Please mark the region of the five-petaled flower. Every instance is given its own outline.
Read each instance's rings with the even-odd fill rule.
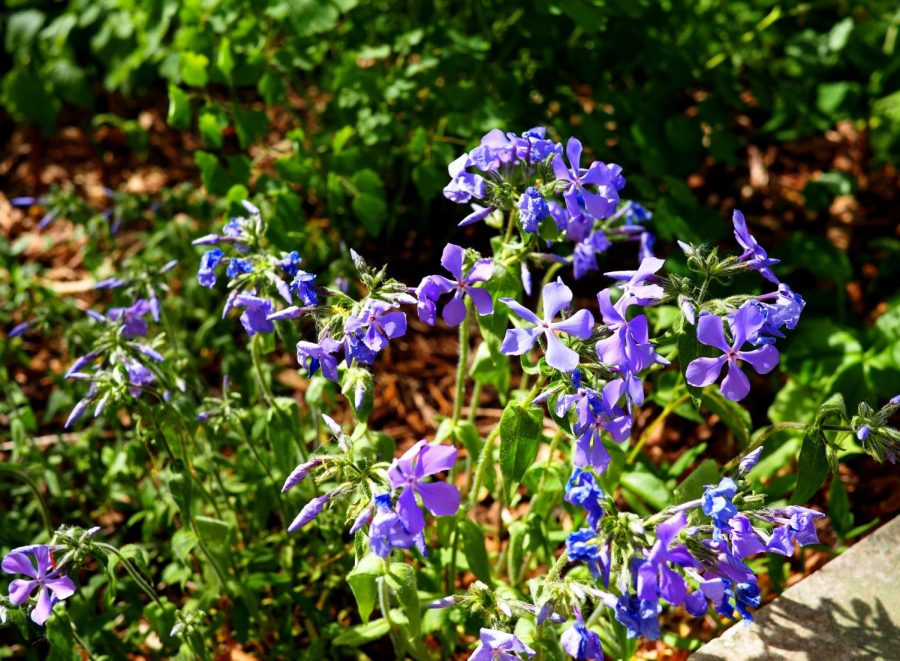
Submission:
[[[454,244],[449,244],[444,248],[441,260],[442,266],[453,276],[452,280],[440,275],[425,276],[416,291],[418,301],[417,310],[420,321],[431,325],[435,324],[436,302],[440,296],[452,291],[453,295],[443,308],[442,317],[447,324],[452,327],[458,326],[466,316],[465,296],[469,296],[480,316],[493,313],[493,301],[490,293],[485,289],[473,285],[489,280],[493,273],[493,261],[489,259],[480,259],[472,267],[467,274],[463,276],[463,268],[465,252],[463,248]]]
[[[16,579],[11,582],[9,588],[9,598],[11,603],[17,606],[21,605],[37,590],[37,601],[29,616],[37,625],[43,625],[49,617],[55,604],[74,594],[76,587],[70,578],[60,574],[52,558],[52,548],[47,545],[34,545],[14,549],[5,555],[0,566],[6,573],[19,574],[29,577],[28,579]]]
[[[537,652],[526,645],[513,634],[486,628],[481,628],[480,633],[480,643],[469,658],[469,661],[518,661],[522,658],[518,655],[523,653],[530,657],[534,656]]]
[[[551,367],[564,372],[571,372],[578,366],[579,358],[576,352],[561,342],[556,332],[562,333],[581,339],[588,339],[595,320],[588,310],[580,310],[568,318],[560,321],[552,321],[561,310],[569,305],[573,297],[572,291],[560,280],[544,285],[542,293],[544,312],[543,320],[510,297],[501,299],[515,314],[525,321],[534,325],[530,328],[507,329],[500,351],[508,355],[521,355],[530,350],[539,336],[543,335],[547,344],[546,356],[547,362]]]
[[[460,494],[457,486],[441,481],[425,482],[424,478],[452,468],[456,460],[457,450],[454,446],[440,445],[429,445],[426,440],[421,440],[406,451],[402,456],[395,460],[388,471],[388,476],[394,490],[401,490],[397,503],[397,511],[407,530],[414,536],[424,529],[425,523],[424,516],[416,501],[415,494],[419,495],[425,508],[435,516],[450,516],[456,513],[460,504]]]

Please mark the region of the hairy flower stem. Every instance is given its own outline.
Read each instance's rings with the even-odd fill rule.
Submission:
[[[655,430],[659,427],[674,410],[683,404],[690,400],[690,394],[686,393],[666,405],[657,418],[647,427],[630,453],[627,459],[627,464],[633,464],[636,460],[641,450]]]
[[[452,423],[454,427],[460,420],[465,392],[466,373],[468,368],[469,334],[470,319],[472,310],[472,306],[470,299],[466,299],[466,315],[459,327],[459,353],[456,377],[456,383],[452,417]]]
[[[568,556],[566,551],[562,551],[564,552],[558,557],[556,561],[551,567],[545,579],[545,583],[549,583],[559,579],[562,571],[568,562]]]
[[[266,380],[263,368],[263,363],[261,349],[262,336],[256,333],[251,339],[251,358],[261,397],[270,409],[278,410],[273,394]]]
[[[786,422],[778,423],[762,428],[744,451],[726,464],[723,468],[723,472],[727,472],[737,467],[742,459],[757,449],[772,435],[778,432],[788,430],[806,430],[810,425],[804,423]]]
[[[482,391],[482,383],[478,381],[475,381],[470,397],[470,401],[468,413],[466,417],[467,422],[474,424],[477,414],[478,405],[480,400],[480,396]]]
[[[123,555],[117,548],[109,544],[101,542],[93,542],[94,546],[117,557],[119,561],[141,590],[163,610],[164,606],[159,596],[148,580],[144,578],[130,560]]]
[[[44,526],[47,534],[53,536],[53,530],[48,507],[44,498],[37,485],[24,471],[24,470],[13,464],[4,462],[0,462],[0,474],[4,474],[9,475],[20,480],[26,484],[32,492],[38,504]]]

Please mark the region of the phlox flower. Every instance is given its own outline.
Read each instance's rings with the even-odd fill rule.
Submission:
[[[480,633],[480,643],[469,658],[469,661],[519,661],[523,653],[530,657],[535,655],[536,651],[526,645],[513,634],[486,628],[481,628]]]
[[[418,316],[421,322],[434,325],[436,313],[436,302],[440,296],[452,291],[453,295],[443,308],[442,316],[446,323],[452,327],[458,326],[466,316],[465,296],[469,296],[480,316],[493,313],[493,299],[486,289],[473,286],[477,283],[486,282],[492,276],[494,267],[492,260],[488,259],[478,260],[466,275],[462,274],[465,253],[463,248],[454,244],[448,244],[443,250],[441,264],[454,278],[450,279],[440,275],[425,276],[416,291]]]
[[[421,440],[406,451],[402,456],[395,460],[388,471],[388,476],[394,490],[401,490],[397,503],[397,511],[407,530],[414,535],[419,533],[424,529],[425,523],[424,516],[415,498],[418,493],[425,508],[435,516],[450,516],[456,513],[460,504],[460,494],[457,486],[441,481],[425,482],[424,478],[443,471],[449,471],[455,463],[457,452],[455,447],[443,445],[429,445],[426,440]]]
[[[15,549],[5,555],[0,565],[5,573],[25,575],[28,579],[14,579],[9,586],[9,598],[12,605],[20,606],[37,590],[37,601],[29,616],[37,625],[43,625],[49,617],[55,604],[74,594],[76,586],[69,577],[61,575],[55,567],[52,557],[52,547],[45,545],[34,545]]]

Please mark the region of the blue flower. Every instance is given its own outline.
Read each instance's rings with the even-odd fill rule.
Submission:
[[[566,552],[569,559],[576,562],[585,562],[594,577],[599,580],[603,578],[604,584],[608,584],[610,565],[608,550],[605,546],[602,550],[597,543],[595,530],[591,528],[583,528],[576,531],[571,532],[566,539]]]
[[[537,233],[540,222],[549,215],[549,209],[547,203],[535,187],[529,186],[521,196],[518,202],[517,206],[519,213],[519,217],[523,230],[529,233]]]
[[[565,490],[565,501],[574,505],[580,505],[586,510],[588,523],[595,531],[604,513],[602,504],[606,495],[597,483],[593,474],[576,467],[567,482]]]
[[[560,640],[561,647],[572,657],[576,659],[605,659],[599,635],[585,626],[580,608],[575,607],[576,620],[571,627],[564,632]]]
[[[427,555],[423,532],[413,534],[407,528],[399,515],[392,506],[390,494],[375,495],[376,513],[372,519],[369,531],[369,539],[370,547],[375,554],[383,558],[388,556],[394,548],[406,549],[415,546],[423,555]]]
[[[658,618],[660,607],[658,601],[641,599],[635,594],[625,594],[618,599],[615,606],[615,619],[626,627],[628,639],[641,636],[656,641],[661,635]]]
[[[735,482],[731,478],[725,477],[715,487],[707,485],[701,499],[702,512],[711,518],[716,530],[727,530],[729,521],[737,514],[737,509],[732,501],[737,489]]]
[[[215,248],[205,252],[201,259],[197,275],[197,279],[199,284],[204,287],[211,288],[216,285],[216,277],[215,270],[219,263],[224,257],[223,251],[219,248]]]
[[[237,258],[232,258],[230,261],[226,270],[226,274],[228,278],[233,279],[237,277],[241,274],[251,273],[253,269],[252,263],[248,260]]]
[[[257,333],[271,333],[274,329],[274,323],[267,317],[273,313],[273,305],[270,300],[251,294],[242,293],[235,296],[233,305],[245,308],[240,316],[240,320],[247,333],[251,336]]]
[[[306,306],[317,305],[317,293],[313,286],[313,282],[317,276],[298,269],[297,269],[290,284],[290,290],[300,298]]]
[[[747,264],[748,268],[756,270],[765,278],[776,284],[780,282],[769,267],[779,264],[780,260],[769,258],[767,253],[750,233],[745,219],[741,211],[735,210],[733,214],[734,235],[737,241],[746,251],[738,258]]]

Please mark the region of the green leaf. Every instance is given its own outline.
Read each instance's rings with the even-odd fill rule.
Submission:
[[[223,144],[223,132],[227,126],[227,122],[219,110],[215,108],[205,109],[201,112],[198,123],[198,127],[207,147],[214,149],[220,149]]]
[[[805,432],[798,457],[798,468],[797,483],[791,501],[795,504],[801,504],[807,502],[817,491],[824,481],[829,471],[829,466],[826,449],[826,441],[821,431],[815,427],[811,427]]]
[[[407,617],[408,623],[406,630],[412,640],[418,639],[420,633],[421,615],[416,582],[416,571],[411,565],[395,563],[390,567],[390,573],[386,578],[389,584],[395,591],[400,605],[404,613]]]
[[[351,184],[357,191],[352,203],[352,207],[355,214],[370,235],[375,236],[379,235],[387,218],[387,205],[384,195],[384,189],[382,180],[376,172],[368,168],[365,168],[356,172],[351,179]]]
[[[847,533],[851,531],[854,525],[854,517],[851,511],[849,499],[846,489],[841,479],[836,475],[832,478],[829,490],[828,505],[828,517],[839,537],[843,538],[847,538]]]
[[[489,585],[493,584],[489,560],[483,531],[477,523],[465,517],[459,523],[459,533],[462,539],[463,549],[469,567],[478,579]]]
[[[695,328],[686,322],[682,316],[680,324],[676,321],[676,345],[678,353],[677,357],[680,371],[683,376],[690,362],[702,355],[700,345],[697,339]],[[696,408],[700,408],[703,389],[684,383]]]
[[[681,503],[697,499],[703,494],[705,485],[713,484],[714,485],[718,483],[720,478],[720,472],[718,466],[714,460],[710,459],[705,459],[687,476],[675,490],[674,495],[674,503]]]
[[[328,0],[287,0],[288,17],[292,23],[296,37],[305,37],[332,30],[337,24],[339,16],[338,8]]]
[[[216,66],[223,74],[226,79],[230,82],[235,63],[231,47],[231,42],[227,37],[223,37],[220,43],[216,58]]]
[[[390,625],[384,618],[351,627],[347,630],[333,639],[332,644],[342,646],[358,647],[381,638],[390,631]]]
[[[347,580],[356,600],[359,614],[364,623],[368,623],[377,599],[377,577],[384,574],[384,561],[378,556],[374,554],[368,554],[358,561],[355,567],[347,576]]]
[[[242,110],[236,103],[233,107],[233,116],[240,146],[244,149],[248,148],[259,139],[265,136],[268,130],[269,124],[267,115],[263,110],[257,109]]]
[[[522,521],[514,521],[509,527],[508,533],[509,537],[507,561],[507,567],[508,575],[513,585],[517,584],[519,579],[524,571],[525,544],[528,531],[528,526]]]
[[[500,466],[503,479],[503,485],[507,500],[510,499],[513,489],[521,480],[527,470],[534,462],[540,445],[543,419],[541,410],[533,405],[526,408],[515,402],[504,410],[499,424],[500,436]]]
[[[185,51],[180,54],[180,73],[182,81],[189,86],[198,87],[204,87],[208,81],[208,74],[209,58],[205,55],[190,51]]]
[[[641,470],[637,470],[622,475],[621,483],[624,488],[641,499],[652,507],[660,511],[670,504],[671,497],[670,490],[663,481],[651,473]]]
[[[21,69],[15,69],[3,78],[2,93],[2,105],[18,120],[28,124],[35,124],[48,129],[53,126],[59,107],[59,101],[48,93],[44,83],[40,77],[28,71]]]
[[[174,128],[184,129],[189,128],[191,119],[191,103],[190,96],[176,85],[169,84],[169,103],[167,117],[167,123]]]
[[[267,70],[260,79],[257,85],[258,91],[262,97],[265,104],[269,107],[275,106],[282,101],[286,92],[286,86],[283,80],[279,74],[271,70]]]
[[[193,518],[205,542],[212,542],[216,544],[224,544],[229,542],[232,525],[224,521],[206,516],[197,515]]]

